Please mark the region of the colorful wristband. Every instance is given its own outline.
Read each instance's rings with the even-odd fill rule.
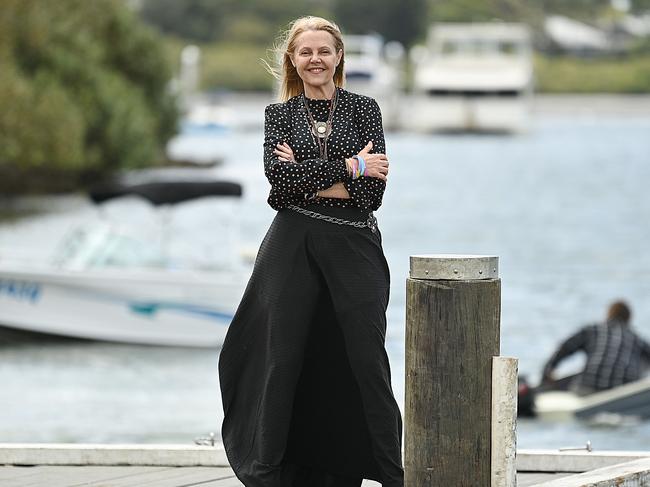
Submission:
[[[365,176],[366,176],[366,165],[365,160],[362,156],[356,155],[358,156],[354,156],[358,159],[359,162],[358,177]]]
[[[353,175],[353,179],[356,179],[362,176],[366,176],[366,165],[365,161],[363,157],[358,155],[355,155],[351,157],[358,162],[358,166],[354,172]]]

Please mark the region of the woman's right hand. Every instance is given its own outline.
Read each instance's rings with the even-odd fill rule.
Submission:
[[[387,156],[384,154],[370,153],[373,147],[373,142],[369,141],[367,145],[357,154],[365,160],[366,170],[365,176],[377,178],[386,181],[389,168],[389,164]]]

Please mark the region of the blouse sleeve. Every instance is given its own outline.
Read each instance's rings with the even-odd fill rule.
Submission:
[[[371,140],[373,143],[372,153],[385,153],[385,143],[382,122],[381,112],[379,106],[375,100],[367,97],[363,97],[357,108],[357,114],[360,124],[361,141],[364,146]],[[376,210],[382,205],[382,200],[386,185],[386,182],[380,179],[371,177],[361,177],[357,179],[346,178],[344,184],[351,198],[358,207],[367,210]]]
[[[287,195],[311,193],[331,187],[335,183],[342,181],[348,177],[347,167],[344,160],[336,161],[328,161],[320,159],[310,159],[297,162],[288,162],[280,161],[274,151],[278,143],[286,142],[290,140],[289,122],[288,115],[281,112],[282,104],[273,104],[266,107],[265,112],[264,139],[264,160],[265,174],[275,192]]]

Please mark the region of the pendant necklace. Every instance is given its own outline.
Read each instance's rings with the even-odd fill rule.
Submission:
[[[328,100],[329,112],[328,118],[326,122],[317,121],[314,119],[309,107],[306,96],[303,91],[303,101],[307,117],[307,120],[311,134],[315,144],[318,146],[320,157],[322,159],[327,160],[327,142],[332,130],[332,125],[333,117],[337,103],[338,91],[335,87],[335,91],[332,99]]]

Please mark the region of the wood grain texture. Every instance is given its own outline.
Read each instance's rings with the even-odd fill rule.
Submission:
[[[0,486],[5,487],[163,487],[244,487],[229,467],[151,467],[129,466],[53,466],[17,467],[0,465]],[[377,482],[364,480],[362,487],[381,487]]]
[[[492,356],[499,356],[500,279],[464,281],[439,281],[407,279],[406,357],[405,446],[405,487],[449,486],[460,487],[490,486],[491,413],[491,370]]]
[[[492,437],[491,442],[491,487],[516,487],[516,434],[517,418],[518,362],[517,358],[494,356],[492,360],[492,386],[491,393],[492,397],[491,430]]]
[[[187,477],[162,477],[165,470],[174,472],[175,468],[124,466],[103,467],[81,466],[50,466],[22,467],[0,466],[0,486],[5,487],[79,487],[92,485],[106,487],[113,487],[118,479],[129,479],[132,487],[140,487],[139,479],[145,479],[144,475],[156,472],[166,481],[172,481],[166,484],[178,487],[243,487],[229,468],[221,468],[217,467],[212,470],[206,470],[201,467],[181,467],[185,472],[196,471],[196,477],[188,481]],[[541,473],[519,473],[517,477],[519,487],[532,486],[545,481],[570,475],[566,473],[561,474]],[[379,483],[373,481],[365,480],[361,487],[380,487]]]

